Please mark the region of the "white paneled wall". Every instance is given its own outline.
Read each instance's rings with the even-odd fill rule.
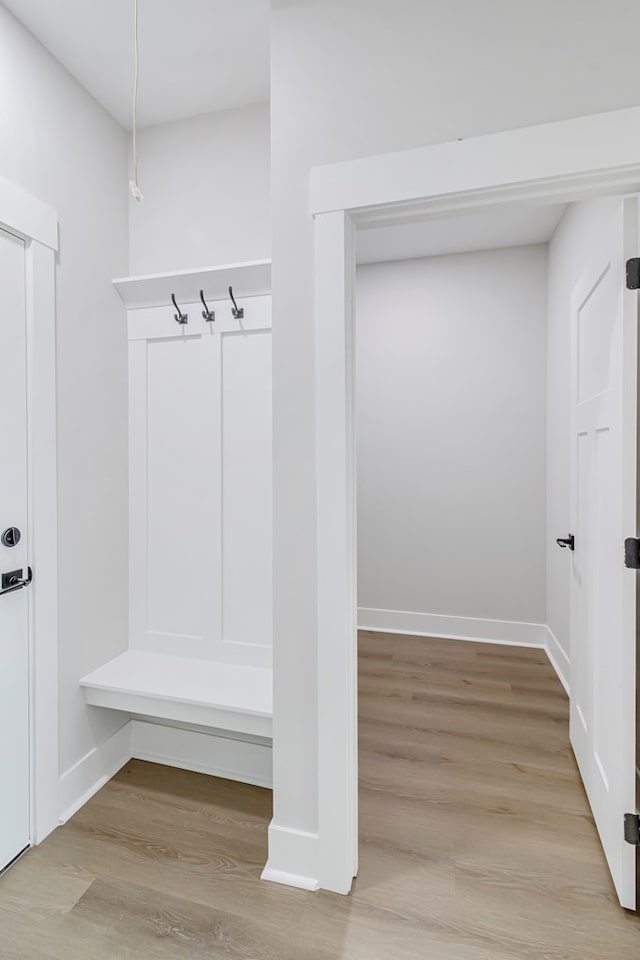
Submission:
[[[255,329],[250,333],[231,333],[221,337],[220,377],[221,437],[221,501],[222,575],[221,632],[224,649],[222,659],[253,663],[270,659],[272,625],[271,528],[272,501],[271,464],[272,459],[271,398],[271,330]]]
[[[152,652],[196,657],[258,667],[270,667],[272,630],[271,515],[271,297],[254,297],[247,301],[244,320],[232,319],[227,301],[212,304],[219,318],[212,324],[201,319],[199,305],[184,305],[190,321],[182,327],[175,322],[172,308],[154,307],[129,310],[131,647]]]

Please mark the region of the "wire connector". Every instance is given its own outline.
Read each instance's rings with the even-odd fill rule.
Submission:
[[[138,184],[133,180],[129,180],[129,188],[133,199],[139,202],[143,201],[144,197],[139,188]]]

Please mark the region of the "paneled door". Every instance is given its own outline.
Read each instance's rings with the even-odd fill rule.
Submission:
[[[571,740],[620,903],[631,910],[636,906],[636,848],[625,841],[624,816],[636,812],[635,779],[636,743],[635,723],[636,571],[625,568],[624,538],[636,536],[637,433],[637,294],[626,289],[625,260],[637,256],[638,216],[637,199],[623,200],[608,227],[591,240],[591,254],[572,299],[572,520],[575,545],[571,565]]]
[[[28,592],[22,585],[29,579],[27,549],[28,490],[27,449],[27,389],[25,303],[25,250],[23,241],[0,229],[0,288],[2,292],[2,312],[0,316],[0,571],[2,575],[0,601],[0,872],[30,844],[29,671],[29,627]]]

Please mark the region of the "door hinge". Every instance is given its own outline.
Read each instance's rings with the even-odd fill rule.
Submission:
[[[630,290],[636,290],[640,289],[640,257],[628,259],[626,265],[626,287]]]
[[[626,813],[624,816],[624,834],[625,840],[629,845],[640,846],[640,815],[636,814]]]
[[[627,538],[625,541],[625,567],[632,569],[640,569],[640,539],[636,538]]]

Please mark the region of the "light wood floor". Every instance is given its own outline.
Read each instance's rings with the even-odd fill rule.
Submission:
[[[363,633],[361,640],[361,869],[351,897],[307,893],[259,881],[271,804],[269,791],[136,761],[131,763],[63,827],[0,879],[0,959],[5,960],[216,960],[414,960],[639,960],[640,920],[618,909],[568,743],[567,700],[543,654],[534,650]]]

